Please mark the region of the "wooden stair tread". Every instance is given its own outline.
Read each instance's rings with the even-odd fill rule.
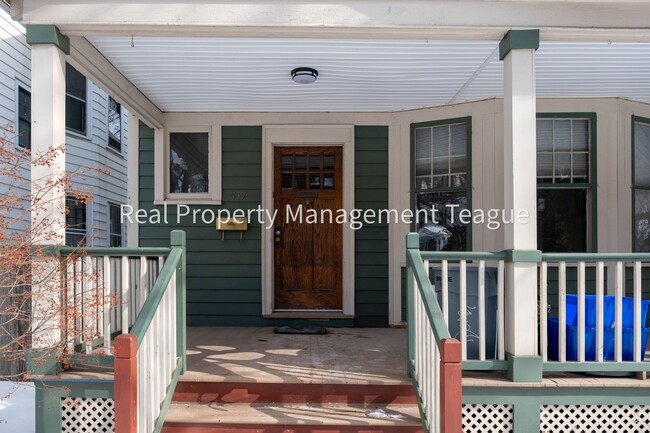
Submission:
[[[297,426],[304,425],[327,426],[421,426],[418,407],[414,405],[374,405],[352,404],[282,404],[274,403],[252,404],[235,403],[231,404],[213,403],[209,404],[193,403],[172,403],[166,417],[166,425],[172,424],[223,425],[274,425]]]

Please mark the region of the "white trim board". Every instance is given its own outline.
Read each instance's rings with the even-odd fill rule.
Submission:
[[[262,209],[273,209],[273,165],[274,147],[279,146],[343,146],[343,208],[349,213],[354,207],[354,125],[264,125],[263,130],[262,167]],[[343,248],[342,255],[343,277],[343,314],[347,316],[354,316],[354,258],[355,254],[354,245],[354,232],[349,226],[343,225]],[[262,230],[262,312],[265,316],[274,313],[274,266],[273,259],[274,251],[272,230]]]

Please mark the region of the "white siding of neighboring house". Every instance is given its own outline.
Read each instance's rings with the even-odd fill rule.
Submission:
[[[109,175],[81,177],[76,178],[76,182],[86,191],[93,194],[94,198],[88,209],[88,223],[92,230],[89,244],[93,246],[107,246],[109,241],[109,203],[126,204],[127,182],[127,110],[122,106],[122,153],[118,152],[108,146],[108,94],[88,80],[87,111],[87,136],[71,133],[67,134],[66,158],[68,171],[73,171],[80,167],[104,167],[109,171]],[[18,23],[12,20],[5,5],[0,3],[0,124],[14,126],[17,121],[17,94],[19,84],[29,89],[30,81],[30,48],[25,39],[25,29]],[[0,192],[7,186],[7,179],[0,178]],[[29,184],[26,182],[24,192],[28,192]],[[29,171],[23,175],[29,180]],[[126,237],[123,231],[124,242]]]

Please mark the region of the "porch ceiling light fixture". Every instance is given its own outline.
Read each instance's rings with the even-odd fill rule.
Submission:
[[[309,84],[313,83],[317,80],[318,74],[318,70],[308,67],[299,67],[292,70],[291,73],[292,80],[297,83],[304,84]]]

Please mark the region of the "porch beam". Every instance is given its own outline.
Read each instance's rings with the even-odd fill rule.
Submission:
[[[117,33],[193,35],[303,37],[356,37],[360,38],[413,37],[434,37],[499,39],[510,28],[542,28],[544,39],[564,39],[568,36],[582,40],[648,40],[650,33],[647,24],[650,14],[645,1],[586,1],[582,0],[512,1],[432,1],[406,0],[398,2],[387,0],[370,0],[314,2],[309,0],[293,1],[205,2],[197,0],[186,2],[170,0],[115,3],[107,0],[23,0],[22,9],[14,8],[24,24],[56,24],[67,34],[104,34]],[[600,30],[608,30],[605,37]]]
[[[70,36],[70,49],[69,62],[109,94],[121,104],[127,107],[128,111],[133,113],[149,126],[156,128],[162,128],[164,121],[164,115],[162,111],[111,63],[108,59],[83,37],[79,36]]]
[[[539,32],[535,30],[512,30],[507,33],[500,45],[500,56],[504,67],[504,209],[512,209],[515,215],[526,211],[527,219],[514,218],[513,222],[504,226],[505,248],[510,251],[506,265],[505,307],[506,321],[506,348],[509,378],[514,381],[542,381],[542,359],[537,354],[537,259],[541,259],[541,254],[537,251],[536,160],[536,100],[535,77],[535,52],[539,44]]]

